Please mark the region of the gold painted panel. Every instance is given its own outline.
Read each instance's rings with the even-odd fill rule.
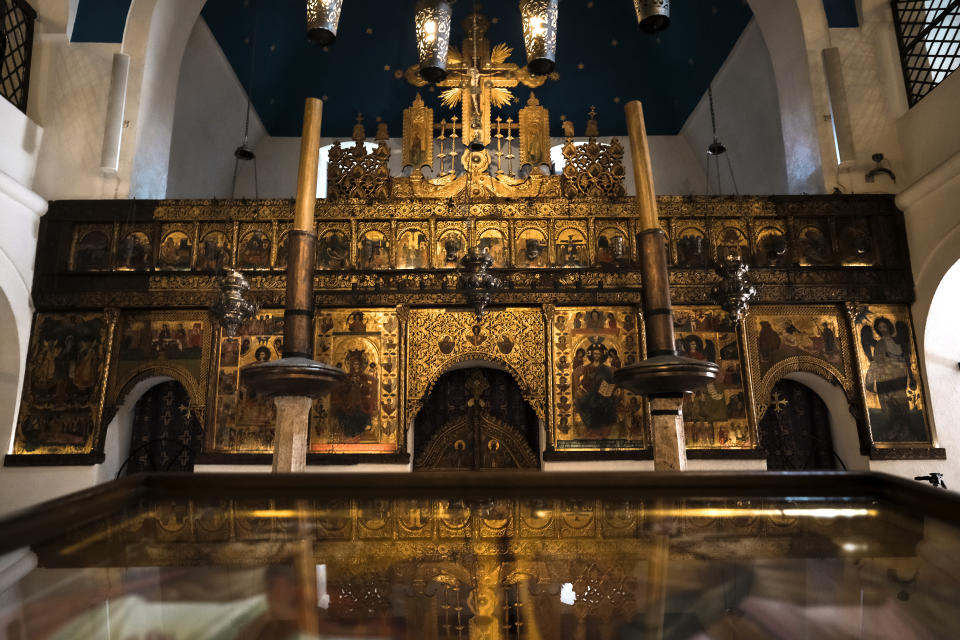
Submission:
[[[586,222],[581,220],[556,221],[554,242],[555,250],[555,266],[559,267],[572,268],[584,267],[589,265],[589,248],[587,244],[587,233]]]
[[[725,449],[752,448],[755,443],[754,430],[749,423],[747,410],[748,406],[737,334],[726,313],[719,308],[701,307],[674,307],[674,320],[677,354],[690,358],[715,362],[720,368],[719,378],[697,393],[685,395],[683,410],[688,448],[714,448]]]
[[[351,264],[351,234],[350,225],[346,223],[322,223],[318,225],[317,242],[317,268],[321,270],[336,270],[349,268]]]
[[[91,454],[99,445],[106,379],[110,364],[110,357],[116,313],[37,313],[26,360],[32,364],[25,379],[14,449],[15,454]]]
[[[222,268],[232,265],[232,227],[228,224],[208,224],[200,224],[199,239],[196,254],[196,269],[202,271],[216,271]]]
[[[391,256],[391,227],[389,223],[365,223],[358,226],[358,236],[355,248],[357,252],[356,265],[358,269],[389,269],[392,263]]]
[[[629,235],[624,221],[599,220],[595,221],[596,236],[595,249],[596,263],[601,266],[615,266],[630,262],[631,258]]]
[[[906,305],[868,305],[854,308],[852,316],[854,330],[855,352],[861,373],[868,420],[873,442],[878,446],[899,446],[905,444],[931,445],[931,438],[925,405],[923,383],[918,364],[916,345],[909,309]]]
[[[432,386],[442,373],[459,363],[473,361],[490,363],[504,368],[514,377],[522,393],[539,417],[544,418],[546,391],[545,345],[543,315],[539,308],[488,309],[479,323],[472,311],[454,311],[443,309],[413,309],[409,311],[408,332],[408,351],[406,367],[406,415],[408,424],[420,408]]]
[[[153,231],[150,225],[123,225],[120,230],[118,246],[117,270],[124,271],[142,271],[151,269],[154,261],[152,238]]]
[[[798,371],[812,372],[831,382],[839,383],[844,389],[849,399],[853,399],[854,382],[851,350],[839,309],[834,306],[800,305],[794,306],[753,306],[748,313],[746,330],[754,399],[757,410],[757,420],[761,419],[768,405],[773,385],[786,374]]]
[[[754,263],[760,267],[772,267],[785,265],[790,262],[789,246],[785,223],[775,220],[759,220],[757,226],[754,243],[755,248]]]
[[[324,311],[318,314],[316,348],[318,360],[335,365],[347,372],[347,378],[327,396],[314,404],[309,451],[316,453],[395,453],[401,450],[405,441],[400,423],[401,410],[400,393],[400,326],[395,309],[345,309]]]
[[[70,265],[71,270],[83,272],[100,271],[106,271],[113,268],[113,243],[114,227],[110,224],[84,224],[74,227],[74,237]]]
[[[751,256],[746,225],[742,220],[721,219],[712,221],[712,233],[714,253],[714,259],[719,261],[724,257],[722,253],[726,247],[735,247],[740,258],[749,264]]]
[[[196,229],[196,225],[178,223],[161,225],[160,246],[158,252],[158,269],[171,270],[190,270],[193,265],[193,257]]]
[[[258,316],[241,325],[236,337],[219,336],[218,364],[215,368],[213,415],[208,418],[210,433],[208,441],[208,449],[213,451],[235,453],[267,453],[272,451],[275,420],[275,407],[272,401],[257,394],[243,390],[240,384],[240,368],[258,361],[276,360],[282,357],[283,310],[262,310]]]
[[[642,399],[612,384],[614,370],[639,361],[640,347],[636,314],[630,307],[571,307],[556,309],[552,330],[552,373],[553,411],[550,438],[558,451],[591,451],[636,450],[646,448]]]
[[[844,266],[859,266],[864,267],[876,265],[876,252],[868,220],[861,217],[838,217],[836,222],[837,230],[837,245],[840,264]]]
[[[453,269],[458,268],[460,259],[465,253],[468,241],[465,231],[465,224],[461,221],[438,221],[436,227],[436,235],[437,239],[434,254],[434,267],[442,269]]]
[[[289,249],[288,247],[289,233],[293,226],[288,223],[280,223],[277,227],[277,247],[274,262],[274,268],[279,269],[286,269],[289,257]]]
[[[794,224],[796,232],[796,247],[799,266],[820,266],[832,264],[834,260],[834,255],[830,238],[830,234],[825,221],[818,219],[797,219]]]
[[[476,231],[478,244],[488,249],[493,260],[493,268],[504,268],[509,266],[509,242],[508,227],[506,223],[498,221],[483,220],[477,222]]]
[[[254,269],[269,269],[272,263],[273,237],[273,230],[270,224],[242,224],[239,229],[238,240],[237,263],[238,267],[245,270]]]
[[[547,230],[543,224],[533,221],[518,221],[516,227],[513,260],[514,266],[522,268],[536,268],[549,266],[549,246]]]
[[[132,385],[149,376],[164,375],[172,377],[183,385],[195,406],[204,408],[209,367],[211,339],[208,313],[200,311],[153,311],[144,313],[123,314],[119,321],[115,339],[116,347],[108,397],[112,404],[119,404]]]
[[[710,243],[705,223],[699,220],[673,220],[672,224],[673,230],[676,235],[674,246],[674,255],[677,266],[686,268],[699,267],[706,265],[709,259],[710,251]]]
[[[425,269],[429,267],[429,229],[426,222],[418,225],[402,227],[399,233],[396,248],[396,263],[398,269]]]

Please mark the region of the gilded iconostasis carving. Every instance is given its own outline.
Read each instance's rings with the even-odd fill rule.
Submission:
[[[348,372],[342,387],[313,406],[308,447],[313,460],[408,461],[407,433],[436,381],[447,371],[466,366],[491,366],[509,374],[542,424],[541,445],[548,460],[651,457],[647,403],[612,384],[613,371],[644,358],[635,215],[629,200],[520,198],[469,203],[472,221],[461,218],[466,202],[403,197],[390,200],[325,202],[318,205],[315,357]],[[138,383],[158,375],[180,381],[204,427],[202,460],[243,461],[272,451],[274,404],[242,390],[241,371],[245,364],[282,357],[285,250],[292,212],[290,202],[139,202],[114,217],[89,217],[89,203],[54,203],[41,234],[63,250],[44,252],[38,260],[37,307],[12,464],[90,463],[101,456],[105,426]],[[899,216],[887,199],[745,198],[660,198],[661,223],[667,234],[677,353],[719,363],[719,379],[683,402],[690,457],[762,457],[757,429],[777,380],[795,371],[811,372],[841,386],[858,426],[862,452],[877,456],[936,456],[909,310],[911,287]],[[233,337],[225,336],[208,315],[217,271],[227,266],[243,269],[263,310]],[[739,327],[710,299],[719,248],[733,246],[753,267],[749,274],[760,293]],[[479,321],[456,286],[460,257],[477,244],[488,249],[503,286]]]

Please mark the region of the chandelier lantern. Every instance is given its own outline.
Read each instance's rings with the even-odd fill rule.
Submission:
[[[343,0],[306,0],[307,22],[307,38],[318,46],[329,46],[335,42]]]
[[[670,23],[670,0],[634,0],[634,4],[637,16],[637,20],[641,30],[648,33],[655,33],[666,29]]]
[[[415,19],[416,35],[420,64],[419,69],[421,77],[428,82],[433,83],[441,82],[446,76],[447,58],[450,39],[450,28],[452,11],[449,2],[442,0],[418,0],[415,11]]]
[[[520,0],[519,4],[529,71],[534,75],[546,75],[553,71],[556,65],[558,6],[559,0]]]

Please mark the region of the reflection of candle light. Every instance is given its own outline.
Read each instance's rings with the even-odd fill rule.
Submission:
[[[436,37],[437,25],[436,21],[432,19],[425,22],[424,26],[425,36],[425,42],[431,43],[435,41]]]

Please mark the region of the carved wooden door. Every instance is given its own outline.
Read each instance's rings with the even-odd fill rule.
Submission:
[[[513,469],[539,469],[539,458],[519,432],[513,427],[504,423],[487,412],[477,409],[470,409],[462,416],[451,421],[435,433],[424,450],[416,455],[415,469],[450,470]]]
[[[830,431],[829,411],[819,396],[808,387],[800,383],[789,380],[781,380],[774,386],[771,396],[771,403],[759,425],[761,446],[767,452],[767,470],[815,470],[836,468],[834,449]]]
[[[516,469],[540,469],[539,456],[536,448],[539,423],[520,393],[515,382],[507,372],[479,368],[450,372],[439,380],[430,398],[415,420],[415,469],[448,470]]]

